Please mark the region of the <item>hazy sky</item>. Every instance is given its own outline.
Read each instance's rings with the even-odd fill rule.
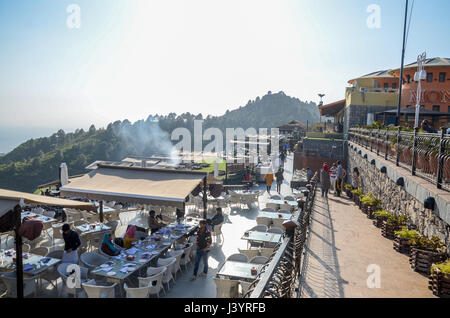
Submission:
[[[146,118],[151,113],[187,112],[220,115],[228,108],[236,108],[270,90],[274,92],[282,90],[287,94],[305,100],[318,102],[317,93],[326,93],[325,103],[342,99],[348,80],[376,70],[399,67],[400,63],[404,0],[340,0],[162,0],[158,1],[146,0],[0,0],[0,127],[12,127],[63,129],[87,128],[93,123],[98,127],[119,119],[137,120]],[[450,57],[449,20],[450,0],[415,0],[405,63],[412,63],[420,52],[426,50],[429,57]],[[81,28],[67,28],[67,5],[77,3],[81,9]],[[381,7],[381,28],[368,28],[366,21],[370,14],[366,10],[372,3]]]

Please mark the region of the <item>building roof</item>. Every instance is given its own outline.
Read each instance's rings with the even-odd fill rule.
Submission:
[[[359,79],[368,79],[387,78],[395,78],[395,76],[394,76],[389,73],[391,71],[389,70],[381,70],[383,71],[379,71],[367,74],[358,78],[354,79],[348,81],[349,84],[352,84]]]
[[[322,117],[323,116],[331,116],[335,115],[345,108],[346,100],[344,99],[333,103],[325,105],[319,107],[319,111]]]
[[[287,124],[281,125],[277,127],[280,130],[294,130],[300,128],[305,130],[306,129],[306,125],[300,121],[296,120],[293,120]]]
[[[0,216],[7,212],[12,208],[22,202],[29,205],[40,205],[57,206],[61,207],[77,209],[82,210],[90,210],[95,211],[98,209],[90,203],[83,202],[63,199],[47,196],[45,196],[27,193],[3,189],[0,189]]]
[[[79,197],[88,199],[147,204],[159,206],[170,206],[182,208],[186,198],[201,182],[207,176],[207,172],[182,171],[166,169],[159,169],[132,167],[115,167],[99,164],[96,169],[60,188],[60,195],[63,197]]]
[[[436,67],[450,67],[450,58],[445,58],[436,57],[436,58],[425,59],[424,66],[425,68]],[[404,69],[409,69],[413,68],[417,69],[417,62],[415,62],[404,66]],[[389,71],[389,74],[393,75],[397,77],[398,77],[400,72],[400,68]]]

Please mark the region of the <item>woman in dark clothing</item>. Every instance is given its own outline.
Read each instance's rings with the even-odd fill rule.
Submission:
[[[281,190],[281,186],[283,182],[284,178],[283,173],[283,169],[281,168],[280,167],[278,171],[275,175],[276,177],[277,187],[277,191],[279,194]]]
[[[78,254],[77,250],[78,248],[81,244],[78,233],[70,229],[70,225],[65,223],[62,227],[63,237],[65,244],[63,257],[62,259],[62,263],[69,263],[78,264]]]

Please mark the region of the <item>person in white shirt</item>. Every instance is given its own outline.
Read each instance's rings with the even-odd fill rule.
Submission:
[[[335,193],[336,193],[336,189],[337,169],[336,163],[333,163],[332,167],[328,170],[330,170],[330,174],[331,188],[334,192]]]

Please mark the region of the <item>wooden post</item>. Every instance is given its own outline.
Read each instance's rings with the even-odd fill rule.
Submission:
[[[442,189],[443,174],[444,164],[445,144],[445,139],[444,139],[446,131],[446,127],[441,127],[440,137],[440,141],[439,154],[437,165],[438,165],[437,170],[437,187],[438,189]]]
[[[99,210],[100,208],[99,215],[100,213],[99,218],[100,222],[103,223],[103,201],[102,199],[99,203]]]
[[[204,186],[203,187],[203,205],[204,209],[203,218],[206,219],[207,217],[207,177],[206,175],[203,181]]]
[[[14,230],[15,234],[15,239],[16,261],[16,271],[17,293],[17,298],[21,299],[24,298],[23,277],[23,267],[22,244],[22,238],[19,234],[18,231],[21,224],[21,214],[22,210],[19,204],[14,208],[14,212],[16,217],[16,225]]]

